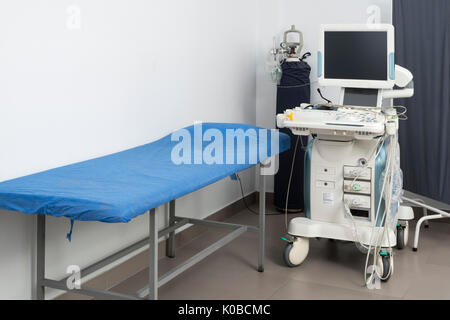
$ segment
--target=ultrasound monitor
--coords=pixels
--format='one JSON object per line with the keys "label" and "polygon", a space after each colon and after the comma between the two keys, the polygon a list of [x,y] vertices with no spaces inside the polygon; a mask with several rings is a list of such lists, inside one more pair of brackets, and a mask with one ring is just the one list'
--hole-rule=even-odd
{"label": "ultrasound monitor", "polygon": [[319,84],[322,86],[337,86],[347,88],[384,89],[388,89],[394,87],[395,73],[394,48],[394,29],[392,25],[384,24],[366,25],[322,25],[319,47],[318,58],[318,70]]}

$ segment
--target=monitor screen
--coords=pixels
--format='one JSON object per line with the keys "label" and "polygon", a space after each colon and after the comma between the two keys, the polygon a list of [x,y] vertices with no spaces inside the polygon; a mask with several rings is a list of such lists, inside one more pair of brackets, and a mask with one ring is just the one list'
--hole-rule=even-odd
{"label": "monitor screen", "polygon": [[384,81],[388,80],[388,33],[385,31],[325,31],[324,36],[324,79],[331,79],[370,80],[380,80]]}
{"label": "monitor screen", "polygon": [[343,104],[350,106],[363,106],[372,107],[377,106],[378,100],[379,90],[377,89],[345,88]]}

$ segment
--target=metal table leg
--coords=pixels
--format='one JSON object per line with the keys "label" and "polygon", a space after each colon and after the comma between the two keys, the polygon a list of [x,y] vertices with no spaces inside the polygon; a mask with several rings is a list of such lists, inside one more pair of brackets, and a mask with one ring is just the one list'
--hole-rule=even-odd
{"label": "metal table leg", "polygon": [[418,251],[418,247],[420,234],[420,230],[421,226],[424,222],[426,223],[430,220],[440,219],[448,217],[441,214],[436,214],[438,215],[427,215],[419,219],[416,226],[414,241],[413,247],[413,251],[417,252]]}
{"label": "metal table leg", "polygon": [[[175,231],[169,232],[169,236],[166,242],[166,256],[172,258],[176,257],[175,256],[175,242],[174,244]],[[175,223],[175,200],[174,200],[170,202],[169,207],[169,227],[173,226]]]}
{"label": "metal table leg", "polygon": [[156,209],[151,209],[149,215],[149,291],[148,300],[158,300],[158,224],[158,220],[156,214]]}
{"label": "metal table leg", "polygon": [[43,284],[45,277],[45,235],[46,219],[45,215],[37,215],[36,234],[36,246],[35,279],[35,286],[34,299],[41,300],[45,300],[45,288]]}
{"label": "metal table leg", "polygon": [[265,206],[266,202],[265,185],[265,176],[260,173],[259,180],[259,243],[258,266],[258,272],[264,272],[265,240]]}

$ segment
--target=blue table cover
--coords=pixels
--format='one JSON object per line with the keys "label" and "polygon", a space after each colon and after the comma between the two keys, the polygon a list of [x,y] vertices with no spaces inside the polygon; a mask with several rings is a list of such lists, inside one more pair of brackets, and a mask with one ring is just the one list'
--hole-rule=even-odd
{"label": "blue table cover", "polygon": [[[240,164],[175,164],[171,159],[173,148],[180,145],[180,141],[172,141],[171,134],[154,142],[121,152],[11,180],[0,183],[0,209],[22,212],[28,214],[41,214],[59,217],[63,216],[72,220],[89,221],[98,221],[111,223],[128,222],[135,217],[172,200],[176,199],[250,167],[256,165],[249,160],[249,149],[252,139],[246,138],[246,146],[244,151],[235,145],[235,159],[244,152],[246,161]],[[253,129],[257,131],[262,128],[244,124],[202,123],[201,128],[204,134],[209,129],[216,129],[222,133],[225,139],[227,129],[240,129],[244,130]],[[192,134],[191,145],[191,156],[201,148],[203,152],[212,142],[208,141],[195,145],[194,138],[194,125],[183,129]],[[280,133],[278,151],[282,152],[290,148],[290,137]],[[276,151],[272,152],[271,143],[271,131],[267,131],[268,157],[275,155]],[[224,161],[230,149],[224,146],[222,150]],[[264,161],[267,157],[259,159],[259,153],[257,162]],[[257,135],[257,146],[261,140]]]}

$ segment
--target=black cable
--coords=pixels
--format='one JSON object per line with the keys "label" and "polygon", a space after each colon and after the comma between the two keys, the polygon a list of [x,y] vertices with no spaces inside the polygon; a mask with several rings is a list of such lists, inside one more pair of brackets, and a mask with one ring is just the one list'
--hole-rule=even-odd
{"label": "black cable", "polygon": [[285,219],[286,231],[288,230],[287,215],[288,217],[288,204],[290,192],[291,183],[294,169],[295,165],[295,161],[298,147],[299,140],[301,140],[303,146],[303,140],[302,140],[300,135],[298,135],[297,138],[293,155],[291,168],[289,182],[288,184],[286,196],[285,211],[283,214],[285,215]]}
{"label": "black cable", "polygon": [[[296,214],[296,212],[288,212],[288,202],[290,190],[290,186],[294,168],[297,150],[299,142],[300,140],[301,142],[302,148],[305,152],[306,151],[306,147],[304,145],[303,141],[302,136],[298,135],[297,138],[294,152],[292,160],[289,183],[287,191],[286,200],[286,207],[284,211],[282,212],[269,212],[265,214],[268,215],[281,215]],[[241,180],[239,174],[236,173],[236,176],[239,182],[241,191],[242,199],[248,211],[257,215],[259,215],[259,212],[257,212],[251,209],[247,203],[245,198],[245,194],[243,189],[243,185]]]}
{"label": "black cable", "polygon": [[326,101],[330,104],[332,104],[332,101],[328,99],[325,98],[322,94],[320,88],[317,88],[317,92],[319,93],[320,97]]}
{"label": "black cable", "polygon": [[[242,199],[247,210],[254,214],[259,215],[259,212],[257,212],[251,209],[247,203],[245,196],[244,190],[243,189],[243,185],[240,176],[236,172],[236,176],[239,182],[242,196]],[[266,212],[266,215],[281,215],[285,213],[275,212]]]}

